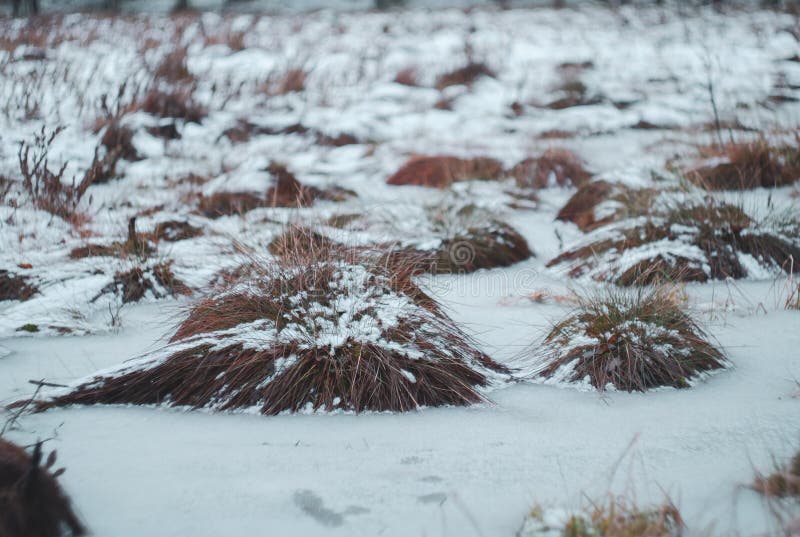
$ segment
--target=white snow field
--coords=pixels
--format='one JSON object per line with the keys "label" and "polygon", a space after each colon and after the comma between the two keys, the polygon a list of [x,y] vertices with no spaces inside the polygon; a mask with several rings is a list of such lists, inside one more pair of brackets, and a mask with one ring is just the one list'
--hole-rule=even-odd
{"label": "white snow field", "polygon": [[[586,237],[574,224],[553,219],[575,188],[550,186],[523,203],[513,195],[514,180],[458,182],[448,189],[387,185],[386,180],[414,153],[493,157],[507,167],[554,147],[573,150],[597,179],[660,188],[681,182],[665,165],[676,157],[692,160],[698,146],[714,142],[712,94],[726,139],[749,140],[761,133],[792,144],[800,118],[800,22],[790,14],[770,10],[690,8],[683,3],[613,9],[589,3],[568,9],[411,9],[386,12],[322,10],[285,15],[66,15],[35,21],[0,19],[0,178],[9,186],[0,209],[0,270],[23,276],[38,290],[30,299],[0,301],[0,404],[28,399],[37,388],[29,380],[68,385],[161,348],[220,272],[243,262],[243,247],[268,257],[266,246],[290,222],[311,225],[347,243],[390,241],[434,248],[444,239],[431,226],[424,207],[473,204],[522,233],[536,256],[520,264],[463,275],[419,276],[418,281],[485,353],[508,367],[525,368],[552,324],[571,309],[560,297],[604,285],[588,277],[576,279],[546,262]],[[92,534],[101,537],[152,536],[516,536],[532,506],[573,510],[610,493],[631,496],[643,507],[670,497],[681,510],[690,535],[770,535],[777,531],[760,496],[745,487],[755,475],[797,452],[800,435],[800,312],[783,306],[796,281],[743,255],[747,279],[686,284],[689,308],[732,364],[684,389],[605,393],[525,380],[495,382],[485,393],[490,402],[466,407],[423,408],[413,412],[262,414],[129,406],[69,407],[19,415],[4,436],[24,446],[43,438],[67,471],[60,480]],[[115,179],[88,187],[72,223],[34,207],[22,186],[18,151],[40,131],[61,128],[48,151],[52,171],[66,164],[65,183],[89,169],[104,130],[95,131],[104,96],[112,109],[117,102],[141,160],[117,162]],[[115,273],[139,266],[135,256],[69,257],[73,248],[126,241],[129,217],[143,234],[161,222],[184,219],[202,231],[197,237],[161,242],[144,265],[170,261],[174,274],[193,290],[191,296],[165,297],[157,285],[136,303],[123,304],[113,285]],[[305,186],[349,189],[355,196],[294,209],[261,207],[243,213],[209,219],[196,211],[198,197],[219,192],[263,192],[277,180],[266,168],[272,160],[285,164]],[[209,112],[200,122],[160,119],[134,107],[167,53],[183,49],[192,98]],[[742,205],[749,213],[799,209],[797,186],[710,194]],[[471,61],[485,63],[496,75],[438,90],[436,78]],[[593,104],[554,109],[543,106],[564,96],[558,85],[577,77]],[[333,215],[360,215],[373,226],[338,230],[325,224]],[[305,72],[301,91],[274,90],[288,70]],[[244,121],[252,123],[250,139],[233,141],[225,132]],[[416,71],[417,87],[394,82],[404,68]],[[319,141],[342,133],[355,138],[344,146]],[[158,137],[164,127],[178,129],[179,139]],[[307,132],[284,132],[299,123]]]}

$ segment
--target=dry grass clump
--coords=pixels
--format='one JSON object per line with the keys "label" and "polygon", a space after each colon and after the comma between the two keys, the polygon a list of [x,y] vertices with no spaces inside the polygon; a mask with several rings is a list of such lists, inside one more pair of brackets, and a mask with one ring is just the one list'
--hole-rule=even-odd
{"label": "dry grass clump", "polygon": [[160,222],[155,225],[152,235],[159,241],[175,242],[194,238],[203,235],[203,230],[190,224],[191,223],[181,220],[171,220]]}
{"label": "dry grass clump", "polygon": [[57,482],[58,477],[64,470],[51,470],[56,462],[56,453],[52,452],[43,462],[42,443],[36,443],[31,456],[22,448],[0,438],[0,535],[7,537],[47,537],[80,536],[86,534],[86,530],[72,509],[69,499]]}
{"label": "dry grass clump", "polygon": [[496,180],[504,175],[503,164],[493,158],[479,157],[465,159],[449,156],[415,156],[408,160],[397,172],[387,179],[387,183],[393,185],[414,185],[425,186],[443,189],[449,187],[453,182],[475,180]]}
{"label": "dry grass clump", "polygon": [[648,284],[669,281],[707,281],[711,279],[742,278],[753,275],[749,263],[742,260],[742,255],[751,256],[755,263],[769,271],[800,272],[796,260],[800,258],[800,220],[790,215],[784,218],[768,218],[760,222],[753,220],[739,207],[709,199],[699,199],[652,209],[650,214],[620,222],[595,230],[578,246],[561,254],[549,262],[547,266],[566,265],[572,277],[590,275],[594,280],[611,281],[623,286]]}
{"label": "dry grass clump", "polygon": [[209,218],[215,218],[226,215],[242,214],[259,207],[304,207],[312,205],[317,198],[338,200],[343,194],[335,190],[325,191],[304,185],[282,164],[272,161],[267,169],[274,179],[274,184],[262,195],[246,192],[227,192],[223,191],[201,197],[198,204],[198,212]]}
{"label": "dry grass clump", "polygon": [[349,133],[343,132],[336,134],[327,134],[317,129],[310,128],[300,123],[296,123],[280,128],[275,128],[260,126],[245,120],[239,120],[234,126],[227,129],[221,135],[227,138],[234,143],[243,143],[249,141],[253,136],[266,135],[276,135],[295,134],[309,136],[319,145],[323,146],[338,147],[349,145],[358,144],[362,142],[354,135]]}
{"label": "dry grass clump", "polygon": [[684,529],[683,519],[678,509],[670,502],[643,510],[633,502],[627,499],[609,497],[606,501],[591,504],[584,512],[560,517],[554,520],[539,506],[533,508],[517,537],[682,537]]}
{"label": "dry grass clump", "polygon": [[128,222],[128,238],[124,241],[116,241],[109,244],[99,244],[89,243],[83,246],[77,247],[71,250],[69,256],[72,259],[81,259],[89,257],[115,257],[122,258],[135,257],[141,259],[145,259],[155,252],[155,247],[144,237],[136,231],[136,217],[132,217]]}
{"label": "dry grass clump", "polygon": [[579,187],[587,183],[593,175],[586,170],[584,163],[571,151],[561,148],[552,148],[547,150],[539,158],[529,158],[520,162],[510,170],[510,175],[515,178],[519,187],[529,189],[539,189],[554,186],[575,186]]}
{"label": "dry grass clump", "polygon": [[567,76],[554,90],[559,97],[545,105],[545,107],[555,111],[578,106],[585,106],[598,104],[604,101],[601,96],[590,94],[586,85],[578,77]]}
{"label": "dry grass clump", "polygon": [[673,287],[658,287],[649,289],[638,288],[635,292],[615,290],[591,296],[579,297],[576,309],[552,328],[538,353],[541,362],[534,368],[533,375],[549,382],[588,385],[600,391],[610,388],[631,392],[666,386],[677,388],[689,387],[689,381],[711,371],[725,367],[726,361],[723,355],[708,339],[705,333],[685,310]]}
{"label": "dry grass clump", "polygon": [[107,126],[101,138],[100,143],[105,149],[107,155],[113,155],[115,159],[122,159],[133,162],[143,159],[136,148],[133,143],[134,132],[132,128],[123,125],[118,121],[110,121]]}
{"label": "dry grass clump", "polygon": [[702,158],[715,160],[724,159],[724,162],[701,165],[685,172],[686,177],[694,183],[709,190],[742,190],[758,188],[770,188],[791,185],[800,179],[800,137],[795,145],[774,145],[762,137],[755,141],[740,143],[731,142],[723,146],[713,146],[701,149],[700,154]]}
{"label": "dry grass clump", "polygon": [[330,257],[336,253],[344,251],[345,246],[318,231],[303,225],[291,224],[268,244],[268,251],[275,256],[286,259],[295,260],[302,259],[306,262],[312,262],[317,259],[322,259]]}
{"label": "dry grass clump", "polygon": [[800,501],[800,453],[797,453],[786,465],[778,465],[770,475],[758,474],[751,486],[755,490],[767,498],[794,498]]}
{"label": "dry grass clump", "polygon": [[189,84],[195,81],[194,75],[189,71],[187,61],[187,55],[188,51],[185,46],[178,46],[173,48],[170,52],[164,56],[158,64],[153,70],[153,76],[155,79],[162,80],[170,84]]}
{"label": "dry grass clump", "polygon": [[422,406],[465,405],[484,400],[479,390],[489,384],[493,375],[507,370],[476,349],[469,339],[407,275],[398,274],[355,253],[333,250],[308,262],[310,255],[288,256],[275,263],[254,259],[192,308],[165,349],[79,386],[71,392],[40,403],[39,408],[73,404],[161,404],[218,410],[251,409],[269,415],[287,411],[410,411]]}
{"label": "dry grass clump", "polygon": [[414,87],[420,86],[419,85],[416,67],[410,67],[399,70],[394,79],[395,83],[407,86]]}
{"label": "dry grass clump", "polygon": [[606,224],[632,216],[639,216],[648,213],[652,202],[660,192],[654,188],[642,188],[636,189],[620,184],[598,180],[584,183],[558,212],[556,219],[575,223],[583,231],[589,231]]}
{"label": "dry grass clump", "polygon": [[162,262],[149,267],[135,267],[129,270],[117,272],[114,276],[114,280],[92,299],[93,302],[105,294],[111,293],[119,296],[123,304],[141,301],[149,293],[156,299],[170,296],[187,295],[191,294],[191,289],[173,274],[170,262]]}
{"label": "dry grass clump", "polygon": [[192,89],[188,87],[161,89],[154,87],[147,92],[141,100],[137,103],[137,107],[141,110],[154,116],[162,118],[181,119],[187,122],[200,123],[207,115],[207,109],[194,100]]}
{"label": "dry grass clump", "polygon": [[405,256],[406,262],[413,265],[418,273],[444,274],[469,273],[482,269],[505,267],[530,258],[533,254],[524,238],[512,227],[473,205],[446,205],[428,208],[427,214],[431,236],[438,239],[436,247],[431,248],[429,238],[422,237],[422,245],[402,248],[394,253],[400,261]]}
{"label": "dry grass clump", "polygon": [[74,177],[70,185],[62,181],[67,166],[66,162],[56,172],[50,169],[48,159],[49,148],[55,138],[63,129],[59,128],[49,133],[43,128],[34,138],[33,142],[21,144],[18,154],[18,158],[23,187],[35,207],[74,223],[78,223],[82,217],[77,210],[77,206],[91,184],[97,180],[102,168],[98,163],[97,156],[89,169],[77,183]]}
{"label": "dry grass clump", "polygon": [[468,86],[474,83],[478,79],[482,77],[489,77],[493,78],[497,76],[492,69],[482,62],[470,61],[465,65],[452,71],[443,74],[438,77],[435,84],[436,89],[441,90],[448,87],[456,85],[464,85]]}
{"label": "dry grass clump", "polygon": [[0,270],[0,301],[13,300],[25,301],[29,299],[38,292],[37,288],[24,277],[10,272],[6,270]]}

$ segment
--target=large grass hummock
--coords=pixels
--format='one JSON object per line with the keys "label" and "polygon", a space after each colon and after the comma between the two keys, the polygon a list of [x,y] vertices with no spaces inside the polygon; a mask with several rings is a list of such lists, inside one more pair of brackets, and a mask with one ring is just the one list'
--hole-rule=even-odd
{"label": "large grass hummock", "polygon": [[265,414],[316,410],[383,411],[408,411],[422,406],[465,405],[482,401],[481,389],[506,369],[481,353],[447,315],[404,274],[398,274],[357,254],[334,248],[311,259],[307,256],[283,256],[279,262],[253,261],[242,268],[220,288],[194,306],[165,349],[94,378],[61,395],[40,404],[40,408],[73,404],[160,404],[219,410],[248,409]]}
{"label": "large grass hummock", "polygon": [[644,391],[659,387],[685,388],[689,386],[691,380],[726,365],[726,360],[694,320],[684,309],[673,288],[642,289],[632,292],[623,290],[611,291],[599,295],[578,297],[578,308],[552,328],[537,353],[537,363],[532,372],[533,376],[543,379],[548,383],[582,385],[603,391],[610,388],[623,391]]}

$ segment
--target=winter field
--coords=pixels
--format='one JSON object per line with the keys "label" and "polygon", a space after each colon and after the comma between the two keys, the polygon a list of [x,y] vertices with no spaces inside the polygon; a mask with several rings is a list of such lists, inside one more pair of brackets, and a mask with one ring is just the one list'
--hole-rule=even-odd
{"label": "winter field", "polygon": [[[0,426],[0,492],[11,489],[28,466],[48,476],[64,465],[59,484],[88,533],[102,537],[274,535],[608,537],[800,535],[800,404],[800,14],[752,7],[622,6],[587,3],[574,7],[364,10],[270,14],[57,14],[28,19],[0,18]],[[14,518],[20,505],[0,496],[0,536],[68,534],[67,527],[36,533]],[[10,442],[33,452],[37,441],[59,457],[55,467],[25,462],[8,471]]]}

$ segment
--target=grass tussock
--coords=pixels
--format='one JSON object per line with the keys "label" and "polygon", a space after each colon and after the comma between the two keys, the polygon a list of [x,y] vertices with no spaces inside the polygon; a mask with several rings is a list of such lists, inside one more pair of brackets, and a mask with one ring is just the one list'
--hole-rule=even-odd
{"label": "grass tussock", "polygon": [[691,380],[711,371],[725,367],[726,359],[686,310],[675,287],[656,287],[634,291],[614,290],[595,295],[578,297],[578,304],[575,310],[554,326],[545,338],[539,353],[540,363],[534,368],[534,376],[554,383],[587,384],[601,392],[609,388],[627,392],[642,391],[660,387],[686,388]]}
{"label": "grass tussock", "polygon": [[479,351],[435,303],[407,275],[398,273],[353,251],[333,249],[323,252],[286,255],[273,262],[255,259],[223,278],[223,284],[193,306],[165,349],[112,373],[99,377],[54,400],[40,402],[39,408],[73,404],[162,404],[219,410],[253,409],[264,414],[317,410],[380,411],[410,411],[422,406],[465,405],[484,400],[479,388],[488,385],[493,375],[507,371]]}
{"label": "grass tussock", "polygon": [[138,266],[126,271],[120,271],[115,274],[113,281],[100,291],[92,300],[92,303],[105,294],[114,294],[118,296],[123,304],[138,302],[149,295],[156,299],[170,296],[191,295],[191,289],[175,276],[172,270],[170,262],[161,262],[148,267]]}
{"label": "grass tussock", "polygon": [[792,457],[788,463],[781,465],[777,465],[769,475],[757,474],[755,480],[750,486],[755,490],[764,496],[769,499],[782,498],[792,498],[800,500],[800,452]]}
{"label": "grass tussock", "polygon": [[86,534],[86,530],[72,509],[69,499],[58,483],[57,478],[64,470],[53,470],[56,460],[56,455],[54,451],[43,461],[42,443],[37,443],[30,454],[22,448],[0,438],[0,535],[11,537],[49,537],[80,536]]}
{"label": "grass tussock", "polygon": [[657,189],[647,188],[634,189],[621,184],[614,184],[601,180],[583,183],[556,215],[557,220],[573,222],[583,231],[590,231],[606,224],[629,217],[647,214],[653,200],[658,194]]}
{"label": "grass tussock", "polygon": [[479,157],[465,159],[449,156],[415,156],[408,161],[394,174],[388,178],[387,183],[393,185],[414,185],[431,187],[443,189],[455,182],[474,180],[495,180],[504,176],[503,164],[493,158]]}
{"label": "grass tussock", "polygon": [[26,301],[35,295],[38,291],[36,287],[28,281],[26,277],[15,274],[6,270],[0,270],[0,301],[11,300]]}
{"label": "grass tussock", "polygon": [[413,247],[402,248],[394,253],[400,259],[405,258],[407,263],[414,266],[417,272],[436,274],[460,274],[471,273],[481,269],[488,269],[508,266],[528,259],[534,255],[524,237],[512,227],[472,204],[462,206],[448,205],[432,207],[427,210],[430,230],[434,236],[439,238],[437,246],[433,248],[427,245],[430,241],[424,240],[425,248]]}
{"label": "grass tussock", "polygon": [[526,159],[520,162],[511,169],[510,173],[516,180],[518,187],[528,189],[540,189],[555,186],[563,187],[570,186],[580,187],[588,182],[592,175],[586,169],[584,164],[577,155],[570,151],[562,148],[552,148],[547,150],[540,157]]}
{"label": "grass tussock", "polygon": [[481,77],[486,77],[495,78],[496,74],[489,66],[482,62],[470,61],[465,65],[452,71],[443,74],[438,77],[435,84],[436,89],[441,90],[454,85],[463,85],[467,86],[471,85]]}
{"label": "grass tussock", "polygon": [[776,145],[762,137],[752,142],[729,143],[723,146],[712,146],[700,149],[700,156],[704,159],[709,159],[713,161],[723,160],[723,162],[701,165],[685,171],[686,177],[692,182],[708,190],[745,190],[757,188],[771,188],[791,185],[800,179],[800,137],[794,145]]}
{"label": "grass tussock", "polygon": [[243,214],[256,208],[267,207],[306,207],[312,205],[317,198],[338,200],[345,194],[334,189],[326,191],[303,185],[283,164],[273,162],[266,168],[273,180],[273,184],[261,195],[249,192],[228,192],[222,191],[200,197],[198,204],[198,212],[209,218],[216,218],[221,216]]}
{"label": "grass tussock", "polygon": [[[757,221],[748,216],[740,207],[710,199],[702,199],[667,205],[661,208],[651,207],[650,214],[597,229],[583,243],[561,254],[549,262],[548,266],[566,266],[571,277],[590,275],[594,280],[609,281],[625,286],[680,281],[693,281],[704,282],[712,279],[741,278],[753,276],[753,263],[771,273],[777,272],[798,273],[800,269],[796,261],[800,256],[800,219],[791,215]],[[750,256],[754,263],[746,262],[742,256]]]}
{"label": "grass tussock", "polygon": [[72,259],[83,259],[89,257],[99,257],[136,258],[144,260],[154,254],[156,250],[155,246],[144,236],[136,231],[136,217],[132,217],[128,222],[128,235],[126,241],[116,241],[109,244],[103,244],[89,243],[71,250],[69,256]]}
{"label": "grass tussock", "polygon": [[175,242],[194,238],[203,235],[203,230],[193,225],[186,221],[180,220],[170,220],[155,224],[152,234],[155,239],[159,241]]}
{"label": "grass tussock", "polygon": [[680,513],[676,506],[668,501],[661,505],[643,509],[628,499],[610,497],[606,500],[592,504],[582,512],[561,517],[557,520],[552,520],[539,505],[531,511],[517,537],[681,537],[684,533],[684,524]]}
{"label": "grass tussock", "polygon": [[161,89],[154,87],[147,92],[137,104],[137,108],[158,118],[180,119],[189,122],[200,123],[207,115],[208,111],[194,99],[192,89],[188,87],[178,87],[166,89]]}

